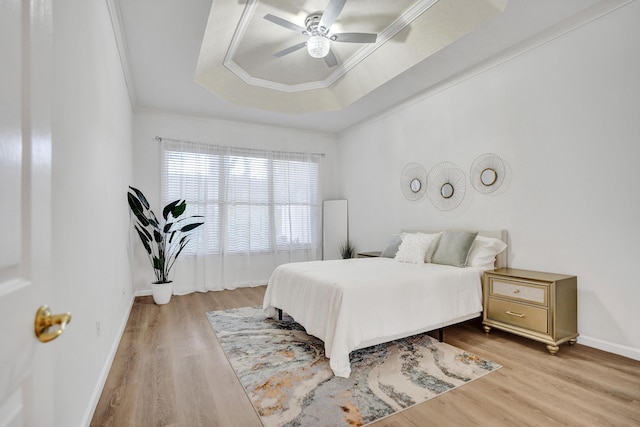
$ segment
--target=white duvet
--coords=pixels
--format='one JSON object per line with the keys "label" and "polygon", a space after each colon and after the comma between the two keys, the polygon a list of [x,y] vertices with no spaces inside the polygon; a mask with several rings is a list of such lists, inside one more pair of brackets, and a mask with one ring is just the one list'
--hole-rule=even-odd
{"label": "white duvet", "polygon": [[356,349],[431,330],[477,316],[482,312],[481,268],[460,268],[435,264],[412,264],[399,262],[389,258],[363,258],[345,260],[300,262],[281,265],[272,274],[265,294],[263,306],[268,316],[275,316],[278,309],[282,309],[304,327],[308,333],[323,340],[325,344],[325,353],[330,359],[330,366],[336,376],[349,377],[350,373],[349,353]]}

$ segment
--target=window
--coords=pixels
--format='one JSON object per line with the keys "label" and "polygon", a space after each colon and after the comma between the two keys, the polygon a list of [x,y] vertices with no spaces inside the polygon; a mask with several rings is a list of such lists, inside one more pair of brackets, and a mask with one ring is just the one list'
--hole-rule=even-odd
{"label": "window", "polygon": [[166,143],[163,152],[163,198],[165,203],[182,197],[188,201],[189,214],[205,216],[205,224],[193,239],[195,243],[184,249],[186,253],[225,254],[260,253],[308,249],[319,247],[319,230],[318,155],[299,153],[270,152],[258,150],[246,150],[192,143]]}

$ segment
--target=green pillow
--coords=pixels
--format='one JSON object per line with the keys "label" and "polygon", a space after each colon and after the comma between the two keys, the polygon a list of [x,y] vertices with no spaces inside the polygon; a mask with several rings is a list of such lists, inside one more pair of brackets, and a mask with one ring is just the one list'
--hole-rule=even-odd
{"label": "green pillow", "polygon": [[460,267],[466,267],[469,253],[472,245],[478,232],[456,231],[444,231],[441,236],[437,247],[432,258],[432,263]]}

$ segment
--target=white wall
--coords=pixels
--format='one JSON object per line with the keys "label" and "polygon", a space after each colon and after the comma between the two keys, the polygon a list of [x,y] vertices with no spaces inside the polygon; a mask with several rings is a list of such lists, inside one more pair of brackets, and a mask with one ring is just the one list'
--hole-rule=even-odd
{"label": "white wall", "polygon": [[[49,303],[55,312],[71,311],[72,319],[65,333],[55,344],[55,392],[54,396],[55,418],[50,425],[63,426],[88,425],[130,309],[133,295],[128,252],[129,221],[126,191],[132,177],[132,155],[131,140],[132,114],[107,7],[105,1],[55,0],[53,4],[53,152],[53,279],[55,299]],[[96,329],[96,320],[101,322],[100,334]]]}
{"label": "white wall", "polygon": [[[155,140],[156,136],[180,140],[267,150],[324,153],[325,157],[321,165],[320,173],[321,199],[335,198],[339,187],[339,181],[337,175],[336,138],[332,135],[271,126],[152,113],[135,113],[134,118],[133,134],[134,154],[134,166],[133,185],[141,190],[155,207],[156,212],[160,211],[161,195],[160,144]],[[134,289],[137,294],[149,292],[149,285],[153,279],[153,275],[143,250],[136,240]]]}
{"label": "white wall", "polygon": [[[438,227],[505,228],[510,232],[509,266],[578,275],[580,343],[640,359],[640,292],[636,269],[640,254],[640,80],[640,2],[634,2],[610,14],[440,92],[434,91],[384,116],[341,134],[339,147],[340,171],[344,185],[341,196],[349,200],[350,238],[360,250],[381,250],[390,234],[408,226]],[[480,195],[468,184],[466,207],[451,214],[440,214],[426,198],[416,204],[403,199],[398,181],[404,164],[418,161],[428,170],[441,161],[452,161],[468,172],[475,157],[493,151],[509,164],[513,179],[504,194],[491,196]]]}

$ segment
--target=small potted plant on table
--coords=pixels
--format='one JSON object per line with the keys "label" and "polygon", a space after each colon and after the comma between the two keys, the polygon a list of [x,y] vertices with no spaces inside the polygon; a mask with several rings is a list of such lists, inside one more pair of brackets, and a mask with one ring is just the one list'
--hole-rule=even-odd
{"label": "small potted plant on table", "polygon": [[342,259],[350,259],[354,257],[355,253],[355,248],[348,239],[347,240],[343,242],[340,246],[339,251],[341,255]]}

